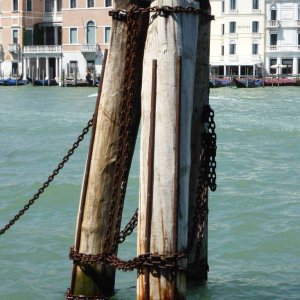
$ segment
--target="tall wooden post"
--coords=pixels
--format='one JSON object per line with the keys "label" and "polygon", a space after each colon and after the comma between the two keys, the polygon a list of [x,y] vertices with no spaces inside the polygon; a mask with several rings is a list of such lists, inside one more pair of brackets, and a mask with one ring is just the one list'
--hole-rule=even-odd
{"label": "tall wooden post", "polygon": [[[118,251],[109,245],[105,250],[108,232],[110,242],[115,233],[119,231],[117,220],[113,219],[112,227],[108,229],[111,205],[118,153],[119,141],[124,137],[124,131],[121,130],[122,116],[125,117],[121,103],[124,93],[124,83],[129,70],[126,70],[126,52],[128,40],[128,36],[133,34],[128,29],[128,23],[124,20],[117,20],[113,19],[112,24],[111,37],[108,58],[105,71],[105,76],[101,78],[103,83],[100,103],[98,109],[94,140],[89,171],[86,169],[86,186],[83,184],[76,231],[75,250],[86,254],[102,254],[106,251]],[[104,264],[86,265],[82,264],[74,266],[72,278],[71,293],[75,295],[95,296],[110,295],[114,292],[115,270],[111,266]],[[131,160],[140,119],[140,99],[142,66],[144,46],[148,23],[148,15],[143,15],[138,18],[137,46],[133,63],[134,70],[133,75],[133,84],[132,109],[130,117],[132,121],[129,136],[131,142],[128,149],[129,160]],[[130,10],[135,1],[115,0],[115,10]],[[120,205],[121,198],[117,195],[116,208]],[[126,182],[118,182],[126,190]],[[125,177],[128,177],[129,167],[125,172]]]}
{"label": "tall wooden post", "polygon": [[[198,185],[201,143],[202,143],[201,136],[204,121],[202,120],[204,105],[209,104],[209,86],[208,82],[209,76],[209,64],[210,42],[210,21],[204,17],[200,17],[199,21],[197,43],[196,74],[195,72],[194,90],[193,109],[191,133],[191,165],[189,191],[189,230],[190,236],[193,231],[194,223],[195,201],[198,196],[197,185]],[[207,280],[208,264],[208,216],[205,212],[205,219],[202,238],[200,242],[197,242],[194,238],[194,242],[192,245],[192,250],[188,258],[187,276],[189,280],[193,280],[202,282]],[[209,0],[202,0],[200,5],[202,9],[209,13],[211,12]],[[206,201],[204,208],[206,213],[208,211],[208,204]]]}
{"label": "tall wooden post", "polygon": [[[141,135],[139,219],[138,238],[138,254],[149,252],[155,255],[171,256],[187,247],[189,193],[191,162],[191,137],[195,96],[195,82],[202,79],[196,77],[199,73],[195,64],[199,62],[198,43],[199,20],[203,15],[196,13],[192,14],[185,9],[174,12],[162,10],[152,15],[152,20],[149,26],[145,50],[143,76],[142,100]],[[174,274],[172,271],[160,269],[158,273],[154,272],[139,274],[138,281],[137,299],[158,299],[162,300],[173,299],[185,299],[186,293],[186,274],[183,270]],[[157,60],[157,74],[155,120],[155,130],[152,129],[153,107],[150,102],[152,86],[151,73],[152,60]],[[151,6],[156,7],[171,6],[192,7],[199,10],[199,1],[184,1],[159,0],[151,2]],[[153,165],[149,165],[149,140],[150,135],[154,135],[154,144]],[[185,271],[187,266],[187,259],[181,259],[180,265]],[[151,198],[149,196],[149,182],[153,185]],[[208,78],[207,76],[206,87],[204,98],[208,95]],[[182,63],[180,69],[177,61],[180,55]],[[176,124],[180,124],[180,128],[176,131]],[[149,172],[149,168],[153,168],[153,173]],[[204,59],[208,65],[207,55]],[[148,179],[150,173],[153,180]],[[149,206],[149,198],[153,199]],[[149,230],[149,221],[152,225]]]}

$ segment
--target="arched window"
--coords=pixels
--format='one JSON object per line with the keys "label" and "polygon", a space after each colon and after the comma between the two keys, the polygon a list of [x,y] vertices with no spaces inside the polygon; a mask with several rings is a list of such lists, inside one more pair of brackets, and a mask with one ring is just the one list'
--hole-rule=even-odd
{"label": "arched window", "polygon": [[94,21],[89,21],[87,24],[86,36],[86,40],[87,44],[95,44],[95,25]]}
{"label": "arched window", "polygon": [[271,11],[270,12],[271,16],[271,20],[277,20],[277,8],[275,4],[274,3],[271,7]]}

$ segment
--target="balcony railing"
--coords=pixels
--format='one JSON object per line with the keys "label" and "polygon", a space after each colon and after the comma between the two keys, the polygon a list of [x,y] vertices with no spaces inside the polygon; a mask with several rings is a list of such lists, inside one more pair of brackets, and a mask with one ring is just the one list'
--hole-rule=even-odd
{"label": "balcony railing", "polygon": [[300,20],[296,20],[296,26],[299,27],[300,27]]}
{"label": "balcony railing", "polygon": [[278,28],[280,24],[278,20],[270,20],[268,21],[267,22],[267,27],[272,28]]}
{"label": "balcony railing", "polygon": [[260,38],[261,37],[261,33],[252,32],[252,37],[255,38]]}
{"label": "balcony railing", "polygon": [[8,51],[12,53],[16,53],[19,52],[20,48],[19,44],[15,44],[15,43],[13,44],[9,44],[8,47]]}
{"label": "balcony railing", "polygon": [[85,44],[81,45],[81,52],[84,53],[95,53],[99,51],[99,45],[97,44]]}
{"label": "balcony railing", "polygon": [[228,56],[229,61],[237,61],[238,60],[238,56],[235,54],[229,54],[229,58]]}
{"label": "balcony railing", "polygon": [[261,13],[261,9],[252,9],[252,13],[255,14],[260,14]]}
{"label": "balcony railing", "polygon": [[62,13],[60,12],[46,12],[45,14],[44,12],[43,21],[46,22],[62,22]]}
{"label": "balcony railing", "polygon": [[61,53],[62,51],[62,46],[58,45],[40,45],[36,46],[24,46],[23,51],[24,54],[37,53],[45,53],[43,54],[52,53]]}
{"label": "balcony railing", "polygon": [[277,49],[277,45],[270,45],[270,51],[276,51]]}

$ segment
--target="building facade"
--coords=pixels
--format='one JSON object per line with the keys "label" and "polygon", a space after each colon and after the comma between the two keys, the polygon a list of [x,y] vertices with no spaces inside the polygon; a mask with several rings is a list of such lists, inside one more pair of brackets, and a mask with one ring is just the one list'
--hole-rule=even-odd
{"label": "building facade", "polygon": [[212,13],[215,17],[215,21],[212,22],[211,29],[211,50],[210,55],[211,71],[211,75],[232,76],[241,75],[239,76],[253,75],[260,76],[263,70],[264,58],[265,24],[265,8],[264,1],[260,0],[211,0]]}
{"label": "building facade", "polygon": [[[108,46],[111,27],[111,19],[107,12],[113,8],[113,0],[0,0],[0,76],[6,78],[14,76],[18,77],[39,79],[50,78],[58,81],[62,78],[63,69],[66,77],[75,77],[84,79],[89,70],[95,74],[100,74],[104,50]],[[211,35],[210,60],[212,76],[259,76],[276,74],[299,75],[300,71],[300,0],[210,0],[212,10],[215,20],[211,24]]]}
{"label": "building facade", "polygon": [[64,69],[66,76],[75,76],[84,79],[88,70],[100,74],[104,49],[108,47],[111,23],[108,11],[112,9],[112,0],[44,0],[40,1],[26,0],[0,0],[0,72],[2,77],[6,78],[14,76],[28,77],[36,79],[53,79],[60,80]]}
{"label": "building facade", "polygon": [[300,0],[211,0],[212,12],[216,20],[212,22],[211,35],[211,75],[232,76],[236,75],[241,76],[253,75],[258,76],[279,74],[299,76],[300,69]]}
{"label": "building facade", "polygon": [[300,74],[300,0],[276,1],[272,0],[266,0],[266,41],[265,58],[266,74],[273,74],[296,75]]}

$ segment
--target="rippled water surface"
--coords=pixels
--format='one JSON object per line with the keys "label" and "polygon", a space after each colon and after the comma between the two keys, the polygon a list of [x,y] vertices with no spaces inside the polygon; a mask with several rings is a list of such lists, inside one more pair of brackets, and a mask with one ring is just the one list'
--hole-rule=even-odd
{"label": "rippled water surface", "polygon": [[[215,111],[218,144],[217,159],[217,192],[210,193],[209,204],[209,279],[206,286],[189,285],[188,299],[300,299],[300,93],[300,88],[294,87],[271,88],[241,89],[226,88],[211,90],[211,105]],[[26,202],[37,190],[67,151],[92,115],[96,97],[87,97],[97,91],[92,88],[26,87],[0,87],[0,228],[4,225]],[[88,144],[87,138],[54,182],[37,202],[5,235],[0,237],[0,300],[35,299],[61,300],[70,284],[71,264],[68,258],[69,248],[73,243],[80,188]],[[138,189],[138,154],[136,152],[129,182],[125,218],[129,218],[137,207]],[[135,299],[136,274],[117,272],[116,299]],[[130,258],[136,250],[134,234],[121,248],[120,255],[125,258]]]}

